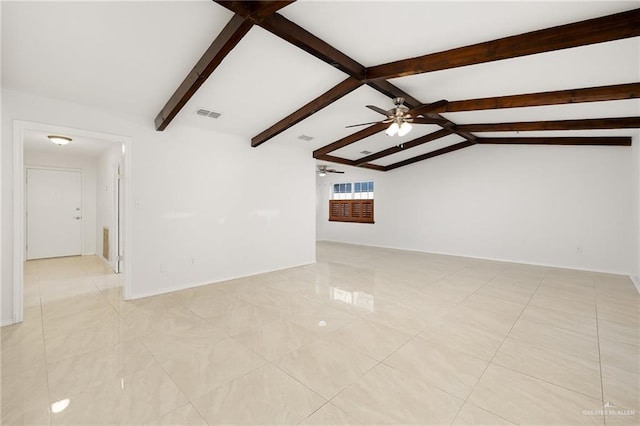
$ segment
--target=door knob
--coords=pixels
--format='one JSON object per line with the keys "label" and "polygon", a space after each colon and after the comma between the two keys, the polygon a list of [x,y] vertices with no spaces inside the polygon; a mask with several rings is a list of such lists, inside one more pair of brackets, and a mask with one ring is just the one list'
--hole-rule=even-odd
{"label": "door knob", "polygon": [[76,216],[75,219],[77,220],[79,220],[83,217],[79,216]]}

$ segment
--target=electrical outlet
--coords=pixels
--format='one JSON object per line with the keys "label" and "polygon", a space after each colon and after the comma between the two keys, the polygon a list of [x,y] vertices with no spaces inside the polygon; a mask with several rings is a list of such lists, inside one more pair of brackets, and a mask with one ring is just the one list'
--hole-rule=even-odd
{"label": "electrical outlet", "polygon": [[190,260],[190,262],[193,266],[196,262],[196,261],[195,257],[191,257]]}
{"label": "electrical outlet", "polygon": [[577,253],[581,254],[583,251],[582,247],[581,246],[577,246],[576,249]]}

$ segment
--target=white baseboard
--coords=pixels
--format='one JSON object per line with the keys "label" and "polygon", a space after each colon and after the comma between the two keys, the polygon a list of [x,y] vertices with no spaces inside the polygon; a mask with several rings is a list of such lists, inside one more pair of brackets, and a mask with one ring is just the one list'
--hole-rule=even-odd
{"label": "white baseboard", "polygon": [[435,251],[428,251],[416,249],[388,246],[354,243],[330,240],[320,240],[317,242],[324,242],[358,246],[377,248],[403,251],[448,256],[459,257],[482,260],[508,263],[561,269],[599,273],[619,275],[627,275],[628,272],[615,271],[609,270],[588,269],[572,266],[568,266],[556,264],[543,263],[519,260],[508,259],[487,257],[482,257],[474,255],[454,253]]}
{"label": "white baseboard", "polygon": [[135,294],[128,300],[132,300],[159,295],[206,285],[219,283],[242,278],[246,278],[262,274],[279,271],[314,264],[317,262],[313,261],[294,265],[287,266],[280,268],[258,271],[247,275],[231,276],[214,280],[203,281],[180,284],[178,284],[143,293]]}
{"label": "white baseboard", "polygon": [[14,324],[14,321],[10,319],[0,320],[0,326],[6,326]]}

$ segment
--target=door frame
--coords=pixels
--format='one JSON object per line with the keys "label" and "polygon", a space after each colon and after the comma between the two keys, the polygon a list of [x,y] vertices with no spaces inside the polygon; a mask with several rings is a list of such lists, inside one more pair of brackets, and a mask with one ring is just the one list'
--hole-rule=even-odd
{"label": "door frame", "polygon": [[122,160],[124,168],[122,176],[121,187],[124,193],[123,202],[121,206],[121,234],[124,240],[121,244],[126,255],[123,262],[123,274],[124,278],[123,289],[123,299],[128,300],[131,294],[132,266],[131,258],[132,252],[132,213],[133,201],[131,187],[131,137],[68,127],[18,120],[13,120],[13,216],[13,310],[12,315],[13,323],[22,322],[24,317],[24,298],[23,294],[25,251],[25,176],[24,153],[24,132],[30,130],[55,134],[69,134],[77,136],[98,139],[120,144],[123,152]]}
{"label": "door frame", "polygon": [[[82,169],[64,168],[41,166],[28,166],[24,165],[25,173],[25,178],[24,182],[26,183],[27,171],[29,169],[43,170],[58,171],[79,172],[81,181],[81,206],[80,204],[82,220],[81,221],[81,242],[80,246],[81,250],[81,256],[88,252],[85,246],[85,218],[84,214],[85,210],[85,192],[84,172]],[[25,229],[24,227],[25,242],[24,259],[27,260],[28,256],[27,244],[28,240],[28,227],[27,220],[25,220]],[[28,197],[28,187],[25,185],[25,217],[27,212],[26,208]]]}

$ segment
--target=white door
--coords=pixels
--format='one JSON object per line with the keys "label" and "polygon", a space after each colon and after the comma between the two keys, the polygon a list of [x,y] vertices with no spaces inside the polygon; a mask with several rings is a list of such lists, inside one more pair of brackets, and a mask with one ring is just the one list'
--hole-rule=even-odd
{"label": "white door", "polygon": [[82,175],[80,171],[67,171],[27,168],[26,188],[27,198],[26,209],[27,259],[34,259],[78,255],[82,254]]}

